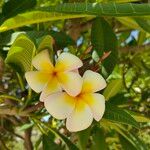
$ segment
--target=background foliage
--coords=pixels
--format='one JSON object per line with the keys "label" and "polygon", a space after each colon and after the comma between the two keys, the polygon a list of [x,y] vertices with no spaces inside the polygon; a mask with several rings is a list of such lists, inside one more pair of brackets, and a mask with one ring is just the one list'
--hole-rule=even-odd
{"label": "background foliage", "polygon": [[[88,149],[93,150],[149,150],[150,148],[150,68],[150,5],[147,0],[57,0],[53,1],[43,0],[0,0],[0,94],[0,149],[9,150],[23,149],[32,150],[32,149],[55,150],[59,149],[82,150]],[[108,87],[102,92],[107,100],[105,113],[101,122],[94,122],[91,127],[83,131],[76,133],[69,133],[65,127],[64,121],[58,121],[51,117],[43,107],[43,103],[39,101],[39,95],[35,93],[28,87],[23,74],[28,70],[32,70],[31,61],[34,55],[44,49],[48,49],[51,55],[56,54],[60,51],[68,51],[76,55],[81,58],[84,64],[80,71],[81,75],[86,69],[91,69],[100,73],[107,79]]]}

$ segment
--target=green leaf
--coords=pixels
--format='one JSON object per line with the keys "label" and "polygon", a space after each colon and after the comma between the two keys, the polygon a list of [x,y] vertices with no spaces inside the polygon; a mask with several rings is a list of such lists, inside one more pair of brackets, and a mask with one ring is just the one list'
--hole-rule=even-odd
{"label": "green leaf", "polygon": [[107,150],[107,146],[105,140],[104,132],[103,129],[97,127],[96,129],[95,127],[95,132],[92,136],[93,140],[92,139],[92,143],[93,141],[91,149],[94,150],[101,150],[99,149],[103,150]]}
{"label": "green leaf", "polygon": [[137,17],[139,18],[134,18],[134,19],[141,28],[145,31],[149,33],[150,33],[150,19],[142,18],[141,18]]}
{"label": "green leaf", "polygon": [[[130,145],[133,149],[134,150],[134,146],[136,149],[137,150],[149,150],[148,146],[133,132],[129,131],[124,127],[120,125],[118,126],[114,126],[116,131],[123,137],[125,138],[123,139],[126,139],[130,144]],[[124,148],[127,148],[127,144],[126,147]],[[128,148],[129,150],[129,147]]]}
{"label": "green leaf", "polygon": [[[43,122],[40,121],[40,120],[33,118],[35,119],[32,118],[36,125],[38,126],[39,124],[43,124],[42,125],[43,127],[40,129],[43,129],[41,130],[45,129],[43,128],[44,127],[46,128],[46,130],[53,134],[61,140],[65,145],[67,150],[71,150],[69,149],[74,150],[79,150],[77,146],[73,143],[72,142],[72,141],[67,138],[67,137],[62,134],[58,132],[54,129],[49,126],[50,125]],[[42,133],[45,133],[45,130],[44,132],[42,131]]]}
{"label": "green leaf", "polygon": [[79,148],[73,143],[71,142],[73,141],[71,141],[65,136],[64,135],[57,132],[57,133],[61,138],[62,140],[63,138],[63,142],[68,146],[66,147],[70,150],[79,150]]}
{"label": "green leaf", "polygon": [[5,60],[6,63],[8,64],[18,72],[21,73],[28,71],[32,70],[31,69],[31,64],[32,58],[35,52],[35,46],[33,42],[25,35],[24,34],[20,34],[16,39],[10,49]]}
{"label": "green leaf", "polygon": [[20,131],[24,131],[29,128],[30,128],[35,124],[32,122],[25,124],[20,127],[19,130]]}
{"label": "green leaf", "polygon": [[114,80],[110,81],[110,82],[105,89],[103,95],[104,95],[106,100],[108,100],[112,97],[114,96],[121,90],[122,86],[122,79],[118,79]]}
{"label": "green leaf", "polygon": [[88,129],[81,131],[77,133],[78,137],[80,150],[85,150],[86,148],[87,143],[90,136],[91,128],[88,128]]}
{"label": "green leaf", "polygon": [[106,52],[111,52],[109,56],[102,62],[102,64],[104,67],[108,75],[109,74],[110,74],[114,68],[117,62],[118,55],[117,46],[117,40],[115,35],[111,27],[108,23],[107,21],[106,21],[102,18],[96,18],[93,23],[91,33],[91,40],[93,48],[96,50],[100,58],[101,57],[102,57],[105,51]]}
{"label": "green leaf", "polygon": [[2,10],[2,14],[3,18],[2,16],[1,20],[6,19],[13,16],[18,15],[16,14],[21,13],[32,8],[36,5],[36,0],[10,0],[6,1],[3,5]]}
{"label": "green leaf", "polygon": [[65,19],[76,18],[85,17],[89,15],[82,14],[72,15],[74,14],[70,14],[66,15],[68,14],[53,13],[38,11],[30,11],[32,12],[28,12],[26,13],[20,14],[14,17],[9,19],[4,22],[3,23],[0,27],[0,32],[2,32],[13,29],[24,26],[33,24],[38,23],[52,21]]}
{"label": "green leaf", "polygon": [[67,3],[61,4],[53,7],[41,8],[44,10],[55,12],[67,13],[80,14],[85,14],[101,16],[136,16],[150,15],[150,11],[149,7],[150,5],[149,3],[145,4],[126,3],[124,3],[122,4],[113,2],[103,3],[90,3],[84,2],[86,3]]}
{"label": "green leaf", "polygon": [[53,50],[53,38],[49,35],[45,35],[47,36],[44,36],[38,40],[38,51],[45,50],[43,49],[48,49],[52,56]]}
{"label": "green leaf", "polygon": [[57,149],[61,150],[62,148],[58,145],[55,143],[54,144],[55,136],[55,135],[50,132],[46,135],[44,133],[43,136],[43,140],[42,138],[43,146],[43,150],[51,150],[49,149],[55,150],[59,150]]}
{"label": "green leaf", "polygon": [[119,137],[123,150],[137,150],[126,138],[121,135],[119,135]]}
{"label": "green leaf", "polygon": [[53,37],[54,37],[56,44],[57,45],[61,48],[63,48],[69,45],[75,45],[75,42],[71,39],[72,38],[68,36],[65,32],[61,32],[53,31],[52,30],[48,33]]}
{"label": "green leaf", "polygon": [[119,108],[116,106],[112,105],[108,102],[107,101],[106,106],[105,113],[103,117],[106,119],[110,120],[114,122],[125,124],[130,125],[134,127],[139,128],[139,125],[133,117],[128,113],[124,110],[120,108]]}
{"label": "green leaf", "polygon": [[128,105],[129,97],[125,97],[124,93],[119,93],[109,99],[109,102],[113,105],[125,105],[123,104]]}
{"label": "green leaf", "polygon": [[133,112],[134,111],[129,111],[133,118],[138,122],[146,122],[144,123],[148,122],[146,123],[150,122],[150,117],[149,117],[145,115],[145,116],[139,113]]}
{"label": "green leaf", "polygon": [[130,28],[131,29],[137,29],[143,32],[145,31],[146,32],[150,33],[150,23],[149,18],[139,17],[133,17],[135,18],[127,17],[117,17],[116,19],[126,26]]}

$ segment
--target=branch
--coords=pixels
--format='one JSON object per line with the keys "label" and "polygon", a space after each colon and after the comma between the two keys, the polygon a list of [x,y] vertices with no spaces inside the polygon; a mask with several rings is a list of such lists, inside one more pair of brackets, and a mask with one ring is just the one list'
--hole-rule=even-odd
{"label": "branch", "polygon": [[25,130],[24,139],[24,145],[26,149],[27,150],[33,150],[33,145],[31,139],[32,132],[32,128],[29,128]]}
{"label": "branch", "polygon": [[129,52],[134,53],[141,52],[147,50],[149,50],[150,48],[150,43],[149,43],[145,45],[133,46],[124,47],[122,48],[123,47],[119,48],[119,51],[122,53],[128,53]]}
{"label": "branch", "polygon": [[38,110],[43,108],[44,104],[41,102],[39,102],[39,103],[33,106],[29,107],[22,111],[21,110],[16,108],[12,108],[0,107],[0,115],[12,115],[25,116],[29,116],[30,114],[31,113]]}

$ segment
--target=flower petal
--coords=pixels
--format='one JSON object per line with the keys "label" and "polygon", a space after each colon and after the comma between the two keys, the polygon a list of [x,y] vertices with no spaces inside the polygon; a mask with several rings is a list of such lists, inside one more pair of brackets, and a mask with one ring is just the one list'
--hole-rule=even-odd
{"label": "flower petal", "polygon": [[75,100],[67,94],[64,92],[60,92],[53,94],[48,96],[48,97],[45,98],[44,103],[45,107],[50,114],[54,117],[58,119],[64,119],[70,115],[70,114],[73,110],[75,106]]}
{"label": "flower petal", "polygon": [[53,77],[55,78],[51,78],[51,81],[50,79],[47,85],[46,85],[40,96],[40,101],[44,101],[45,98],[49,95],[56,92],[61,91],[62,91],[61,85],[59,83],[57,79],[58,78]]}
{"label": "flower petal", "polygon": [[87,104],[82,101],[80,101],[80,100],[76,102],[76,105],[74,111],[67,117],[66,126],[69,131],[74,132],[83,130],[89,127],[91,124],[93,120],[93,116],[91,110]]}
{"label": "flower petal", "polygon": [[58,74],[58,80],[60,83],[62,87],[69,95],[74,96],[78,95],[81,91],[82,87],[82,80],[81,76],[77,73],[73,72],[62,72]]}
{"label": "flower petal", "polygon": [[96,92],[106,87],[106,82],[104,78],[98,73],[94,72],[90,70],[88,70],[84,73],[83,78],[83,83],[82,92],[85,93],[92,92]]}
{"label": "flower petal", "polygon": [[80,68],[83,64],[81,60],[76,56],[72,54],[64,52],[60,54],[56,63],[56,67],[55,65],[56,70],[63,71],[69,71],[74,70]]}
{"label": "flower petal", "polygon": [[92,111],[94,119],[97,121],[99,121],[102,117],[104,113],[105,109],[105,99],[103,95],[96,93],[92,93],[94,94],[85,94],[84,98],[82,99],[88,104]]}
{"label": "flower petal", "polygon": [[41,92],[47,83],[50,77],[51,76],[47,73],[40,71],[30,71],[25,73],[25,77],[29,85],[34,91],[38,93]]}
{"label": "flower petal", "polygon": [[33,66],[38,70],[49,71],[53,70],[54,66],[53,68],[53,65],[50,60],[48,51],[46,50],[45,50],[41,52],[34,57],[32,61]]}

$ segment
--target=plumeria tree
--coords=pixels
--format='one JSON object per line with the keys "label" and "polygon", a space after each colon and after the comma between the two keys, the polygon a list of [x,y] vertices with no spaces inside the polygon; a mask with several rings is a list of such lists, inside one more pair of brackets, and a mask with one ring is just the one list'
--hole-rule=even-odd
{"label": "plumeria tree", "polygon": [[150,103],[150,23],[150,5],[147,0],[57,0],[53,1],[43,0],[0,0],[0,7],[1,10],[0,15],[0,149],[5,150],[20,150],[24,149],[31,150],[108,150],[150,150],[150,116]]}

